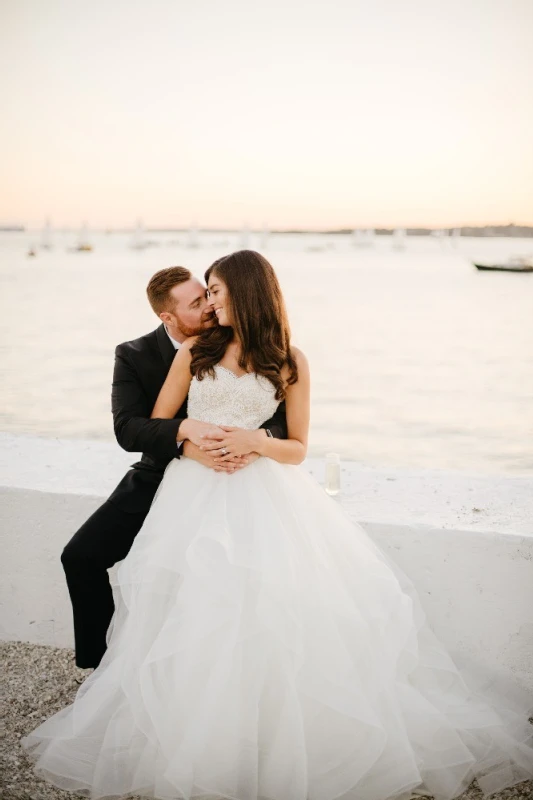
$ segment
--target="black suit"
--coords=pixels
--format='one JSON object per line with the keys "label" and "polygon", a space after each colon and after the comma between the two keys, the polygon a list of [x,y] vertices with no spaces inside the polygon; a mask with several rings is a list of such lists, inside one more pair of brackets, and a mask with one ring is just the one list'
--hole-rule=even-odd
{"label": "black suit", "polygon": [[[104,504],[83,524],[64,549],[61,557],[73,606],[76,655],[76,664],[80,667],[97,667],[106,648],[106,634],[114,609],[107,569],[126,556],[136,535],[141,528],[168,463],[179,455],[176,441],[180,424],[187,415],[187,401],[182,406],[173,420],[149,419],[175,354],[174,347],[162,325],[154,331],[135,340],[118,345],[116,349],[112,391],[112,407],[115,435],[121,447],[130,452],[142,452],[142,459],[133,465]],[[287,438],[285,408],[282,402],[273,418],[264,423],[278,438]]]}

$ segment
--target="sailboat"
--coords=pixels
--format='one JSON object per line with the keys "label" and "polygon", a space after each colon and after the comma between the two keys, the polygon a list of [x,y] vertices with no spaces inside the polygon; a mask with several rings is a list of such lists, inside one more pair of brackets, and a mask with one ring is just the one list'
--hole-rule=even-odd
{"label": "sailboat", "polygon": [[375,230],[376,229],[372,228],[370,229],[366,229],[365,233],[366,239],[366,246],[369,247],[374,247],[376,242],[375,237]]}
{"label": "sailboat", "polygon": [[364,234],[363,230],[359,229],[352,229],[352,246],[356,247],[360,247],[364,246]]}
{"label": "sailboat", "polygon": [[405,244],[406,230],[403,228],[398,228],[393,231],[393,240],[392,245],[393,249],[400,251],[405,249]]}
{"label": "sailboat", "polygon": [[250,232],[249,227],[246,223],[242,226],[239,242],[239,250],[245,250],[250,249]]}
{"label": "sailboat", "polygon": [[360,248],[368,248],[374,246],[374,229],[354,229],[352,232],[352,246]]}
{"label": "sailboat", "polygon": [[41,239],[40,248],[46,250],[52,250],[51,237],[51,224],[49,219],[47,218],[41,235]]}
{"label": "sailboat", "polygon": [[93,245],[89,242],[88,233],[88,229],[87,224],[88,223],[84,222],[80,229],[77,246],[76,244],[72,249],[71,247],[71,252],[93,252]]}
{"label": "sailboat", "polygon": [[[431,231],[431,235],[436,239],[440,247],[447,247],[453,244],[454,246],[456,243],[457,235],[454,236],[451,229],[438,229]],[[458,230],[460,233],[460,229],[455,229]]]}
{"label": "sailboat", "polygon": [[189,229],[189,234],[187,246],[192,249],[199,248],[200,244],[199,243],[199,232],[197,226],[194,224],[192,224]]}
{"label": "sailboat", "polygon": [[261,249],[266,249],[269,241],[270,235],[270,230],[267,224],[265,222],[262,227],[260,238],[260,245]]}
{"label": "sailboat", "polygon": [[131,244],[131,248],[135,250],[143,250],[151,246],[152,243],[145,239],[144,234],[144,225],[141,219],[138,219],[135,230],[134,229],[133,239]]}

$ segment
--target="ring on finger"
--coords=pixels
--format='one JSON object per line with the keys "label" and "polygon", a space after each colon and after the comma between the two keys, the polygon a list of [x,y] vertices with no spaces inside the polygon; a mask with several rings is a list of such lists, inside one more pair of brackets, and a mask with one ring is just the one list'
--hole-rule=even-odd
{"label": "ring on finger", "polygon": [[222,455],[227,455],[227,451],[225,447],[224,446],[221,450]]}

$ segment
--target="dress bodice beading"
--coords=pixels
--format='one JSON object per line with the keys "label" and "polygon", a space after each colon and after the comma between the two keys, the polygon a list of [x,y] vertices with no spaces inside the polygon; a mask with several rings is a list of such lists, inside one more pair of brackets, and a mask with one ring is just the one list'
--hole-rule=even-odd
{"label": "dress bodice beading", "polygon": [[249,373],[239,376],[218,363],[215,367],[215,379],[206,374],[203,379],[192,378],[188,398],[188,414],[190,418],[215,424],[239,427],[251,430],[259,427],[274,414],[279,404],[275,397],[275,388],[268,379],[255,373]]}

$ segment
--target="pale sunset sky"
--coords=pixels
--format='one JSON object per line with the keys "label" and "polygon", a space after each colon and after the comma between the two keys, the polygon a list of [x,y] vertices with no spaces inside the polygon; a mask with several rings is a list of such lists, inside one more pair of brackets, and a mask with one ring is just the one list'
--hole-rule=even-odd
{"label": "pale sunset sky", "polygon": [[0,0],[0,64],[2,89],[0,222],[40,226],[48,216],[55,227],[78,226],[83,219],[92,227],[132,226],[141,217],[147,227],[226,226],[327,228],[397,226],[448,226],[472,224],[533,224],[533,0],[186,0]]}

